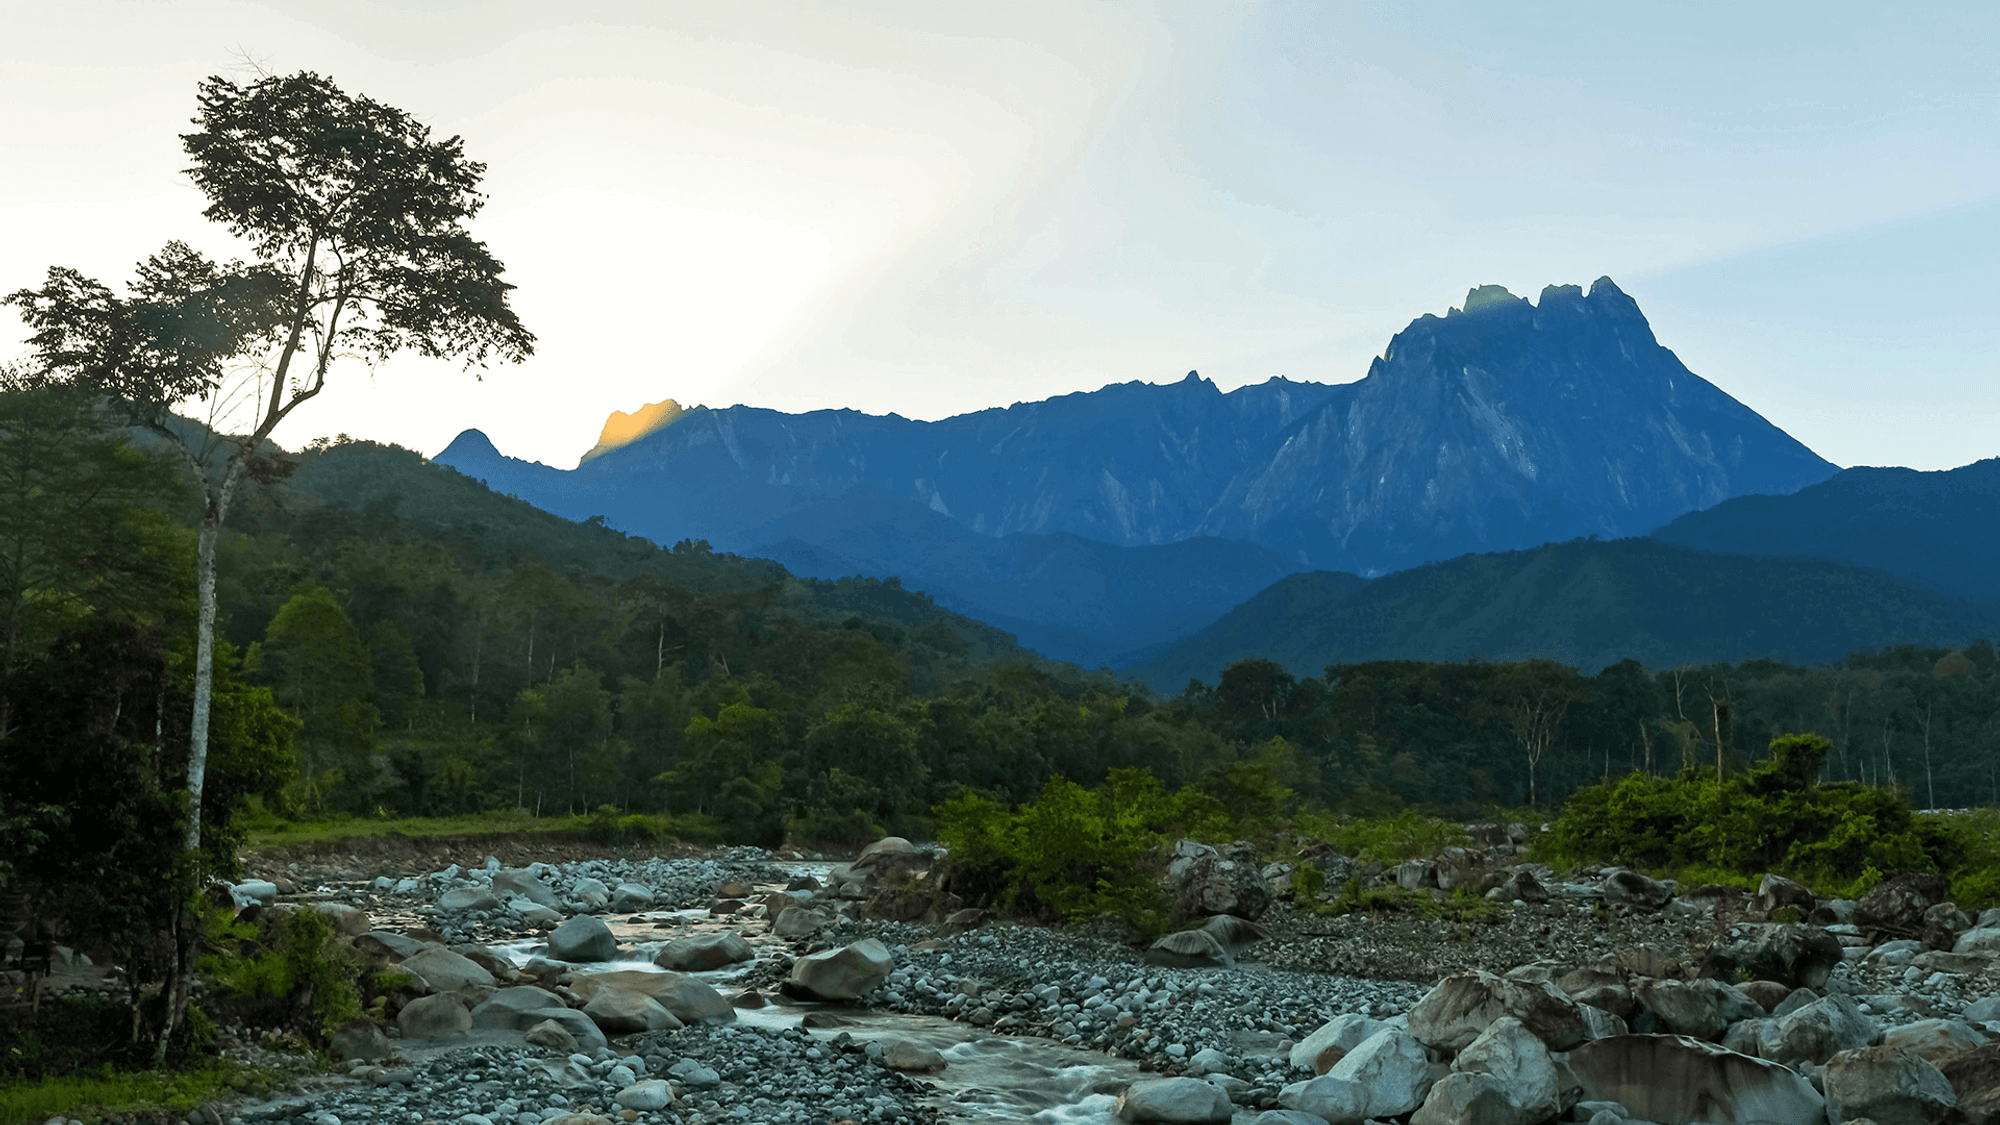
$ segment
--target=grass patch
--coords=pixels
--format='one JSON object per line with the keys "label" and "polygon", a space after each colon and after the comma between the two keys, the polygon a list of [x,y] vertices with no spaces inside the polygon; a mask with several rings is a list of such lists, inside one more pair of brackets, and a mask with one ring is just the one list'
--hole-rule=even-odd
{"label": "grass patch", "polygon": [[1465,923],[1491,918],[1502,912],[1500,907],[1482,896],[1459,890],[1439,894],[1428,891],[1414,891],[1393,885],[1377,888],[1365,888],[1358,878],[1349,880],[1339,897],[1332,902],[1316,904],[1324,909],[1312,912],[1336,915],[1358,913],[1373,916],[1407,914],[1437,920]]}
{"label": "grass patch", "polygon": [[212,1059],[192,1070],[119,1072],[108,1068],[32,1080],[14,1080],[0,1087],[0,1125],[43,1121],[58,1114],[90,1121],[108,1116],[167,1111],[179,1116],[216,1098],[244,1091],[263,1093],[271,1088],[271,1075],[241,1063]]}

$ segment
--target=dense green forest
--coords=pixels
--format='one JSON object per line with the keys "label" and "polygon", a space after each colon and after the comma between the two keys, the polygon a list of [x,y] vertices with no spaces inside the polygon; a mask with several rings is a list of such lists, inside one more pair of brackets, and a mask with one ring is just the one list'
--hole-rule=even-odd
{"label": "dense green forest", "polygon": [[[1058,776],[1094,786],[1116,769],[1143,766],[1172,787],[1221,776],[1282,746],[1288,780],[1307,799],[1362,810],[1415,802],[1443,810],[1532,803],[1551,808],[1581,784],[1634,771],[1669,775],[1689,766],[1740,774],[1779,733],[1816,731],[1832,742],[1825,777],[1907,787],[1920,807],[1994,802],[1999,688],[1992,645],[1858,653],[1832,666],[1798,667],[1762,661],[1650,670],[1629,659],[1589,677],[1555,661],[1342,663],[1300,679],[1269,660],[1248,659],[1172,698],[1034,657],[1000,632],[945,611],[891,580],[799,581],[772,562],[715,554],[697,541],[666,547],[541,512],[403,449],[343,439],[271,458],[265,480],[242,498],[219,553],[225,699],[263,698],[284,715],[282,783],[235,789],[263,817],[435,815],[511,807],[553,816],[611,808],[695,838],[815,842],[927,831],[929,810],[966,786],[1018,803]],[[117,619],[149,632],[166,652],[187,648],[190,499],[176,465],[71,411],[35,415],[22,394],[7,396],[8,540],[6,674],[26,685],[34,655],[90,620]]]}

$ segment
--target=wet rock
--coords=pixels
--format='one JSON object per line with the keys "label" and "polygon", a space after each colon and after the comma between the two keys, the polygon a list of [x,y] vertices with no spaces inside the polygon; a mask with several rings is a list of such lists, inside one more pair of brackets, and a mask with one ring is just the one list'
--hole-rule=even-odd
{"label": "wet rock", "polygon": [[790,975],[782,987],[787,994],[806,999],[844,1001],[857,999],[870,993],[886,979],[893,965],[893,960],[886,946],[876,939],[867,938],[839,949],[802,957],[794,962]]}
{"label": "wet rock", "polygon": [[1463,1049],[1498,1018],[1509,1014],[1519,1020],[1552,1050],[1569,1050],[1588,1039],[1588,1029],[1578,1005],[1550,983],[1531,984],[1506,979],[1481,971],[1446,977],[1408,1013],[1409,1032],[1425,1045],[1450,1052]]}
{"label": "wet rock", "polygon": [[883,1065],[894,1070],[915,1073],[933,1073],[945,1070],[948,1064],[941,1053],[934,1048],[901,1040],[890,1040],[885,1044],[882,1059]]}
{"label": "wet rock", "polygon": [[1150,1122],[1192,1125],[1199,1123],[1229,1122],[1233,1114],[1233,1108],[1226,1094],[1216,1086],[1193,1078],[1145,1079],[1134,1083],[1119,1097],[1115,1113],[1125,1122]]}
{"label": "wet rock", "polygon": [[1658,1122],[1711,1122],[1717,1125],[1758,1122],[1817,1122],[1825,1100],[1810,1083],[1786,1067],[1726,1050],[1713,1043],[1674,1035],[1628,1035],[1589,1042],[1571,1053],[1567,1064],[1582,1086],[1583,1100],[1619,1102],[1636,1119]]}
{"label": "wet rock", "polygon": [[709,971],[753,959],[754,953],[745,939],[736,931],[679,939],[669,942],[654,959],[654,963],[662,968],[687,972]]}
{"label": "wet rock", "polygon": [[1836,1121],[1851,1121],[1866,1117],[1881,1125],[1930,1125],[1947,1120],[1957,1106],[1957,1094],[1936,1065],[1909,1050],[1879,1045],[1844,1051],[1828,1060],[1822,1073],[1830,1116]]}
{"label": "wet rock", "polygon": [[1823,988],[1830,973],[1842,960],[1842,947],[1835,937],[1820,927],[1802,924],[1771,924],[1739,926],[1742,937],[1713,945],[1700,965],[1703,976],[1730,980],[1741,975],[1794,987]]}
{"label": "wet rock", "polygon": [[571,963],[594,963],[614,960],[618,953],[616,937],[602,920],[592,915],[579,915],[564,922],[548,935],[548,956],[553,960]]}
{"label": "wet rock", "polygon": [[594,878],[583,878],[575,881],[569,890],[574,902],[586,909],[593,910],[606,906],[611,899],[611,891],[603,882]]}
{"label": "wet rock", "polygon": [[635,913],[651,910],[656,902],[650,888],[634,883],[621,883],[613,889],[609,905],[609,909],[614,913]]}
{"label": "wet rock", "polygon": [[736,1020],[735,1007],[715,989],[702,981],[676,974],[667,974],[672,978],[653,988],[651,994],[667,1011],[685,1024],[719,1024]]}
{"label": "wet rock", "polygon": [[791,940],[807,937],[833,924],[834,918],[830,913],[814,908],[801,906],[784,911],[772,925],[772,932],[778,937]]}

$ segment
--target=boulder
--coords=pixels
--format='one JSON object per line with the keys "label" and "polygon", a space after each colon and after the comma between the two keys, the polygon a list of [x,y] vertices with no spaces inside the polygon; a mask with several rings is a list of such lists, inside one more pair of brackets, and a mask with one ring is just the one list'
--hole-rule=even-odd
{"label": "boulder", "polygon": [[1952,947],[1952,951],[1959,954],[1988,956],[2000,955],[2000,927],[1986,927],[1982,926],[1969,929],[1957,936]]}
{"label": "boulder", "polygon": [[471,1010],[470,1016],[474,1027],[510,1030],[523,1030],[542,1020],[539,1016],[531,1017],[526,1014],[546,1008],[565,1006],[561,997],[542,988],[530,986],[516,986],[499,990]]}
{"label": "boulder", "polygon": [[1739,986],[1740,990],[1761,1006],[1769,1014],[1792,993],[1793,988],[1780,982],[1765,980],[1753,980]]}
{"label": "boulder", "polygon": [[1934,1125],[1950,1118],[1959,1103],[1955,1090],[1936,1066],[1910,1050],[1878,1045],[1844,1051],[1828,1059],[1822,1073],[1830,1119],[1839,1122],[1867,1118],[1879,1125]]}
{"label": "boulder", "polygon": [[1126,1122],[1193,1123],[1227,1123],[1232,1119],[1233,1109],[1229,1098],[1220,1088],[1198,1079],[1180,1077],[1142,1080],[1132,1083],[1119,1098],[1115,1110],[1118,1119]]}
{"label": "boulder", "polygon": [[526,1031],[523,1036],[524,1042],[532,1046],[539,1046],[563,1055],[575,1053],[580,1049],[577,1041],[560,1021],[544,1018]]}
{"label": "boulder", "polygon": [[610,903],[611,891],[603,882],[594,878],[580,878],[571,886],[570,893],[573,902],[593,911]]}
{"label": "boulder", "polygon": [[1514,872],[1501,882],[1488,896],[1503,901],[1519,901],[1532,905],[1545,904],[1550,896],[1546,887],[1531,870],[1523,868]]}
{"label": "boulder", "polygon": [[893,966],[893,959],[887,947],[875,938],[867,938],[841,948],[798,958],[782,987],[787,995],[813,1000],[844,1001],[857,999],[870,993],[886,979]]}
{"label": "boulder", "polygon": [[1912,939],[1922,936],[1926,911],[1946,898],[1946,882],[1938,876],[1914,872],[1905,872],[1891,876],[1865,894],[1856,904],[1854,923],[1864,931],[1877,935],[1887,934]]}
{"label": "boulder", "polygon": [[1673,896],[1673,890],[1664,884],[1633,871],[1621,869],[1607,874],[1599,883],[1598,889],[1607,905],[1621,905],[1642,912],[1658,912]]}
{"label": "boulder", "polygon": [[608,1046],[608,1040],[592,1019],[582,1011],[566,1007],[552,1007],[525,1013],[536,1020],[531,1029],[545,1021],[553,1021],[570,1036],[576,1051],[592,1052]]}
{"label": "boulder", "polygon": [[1633,995],[1642,1011],[1651,1016],[1659,1031],[1713,1041],[1720,1039],[1729,1022],[1722,994],[1712,981],[1685,982],[1671,979],[1642,979],[1633,985]]}
{"label": "boulder", "polygon": [[448,947],[452,951],[491,973],[497,982],[504,982],[514,979],[516,972],[512,962],[502,954],[484,945],[473,943],[466,943]]}
{"label": "boulder", "polygon": [[354,906],[332,902],[317,902],[312,905],[312,909],[330,922],[339,936],[351,938],[358,937],[372,929],[366,912]]}
{"label": "boulder", "polygon": [[1620,1102],[1632,1118],[1658,1122],[1709,1122],[1719,1125],[1759,1122],[1818,1122],[1825,1101],[1812,1084],[1786,1067],[1726,1050],[1715,1044],[1683,1036],[1638,1034],[1587,1042],[1569,1055],[1568,1066],[1581,1085],[1584,1101]]}
{"label": "boulder", "polygon": [[375,930],[357,936],[352,943],[352,947],[363,956],[395,963],[422,952],[426,943],[406,935],[388,931]]}
{"label": "boulder", "polygon": [[1754,909],[1768,917],[1774,911],[1788,907],[1796,911],[1800,921],[1806,918],[1816,907],[1817,903],[1810,890],[1796,881],[1773,874],[1765,874],[1751,903]]}
{"label": "boulder", "polygon": [[1388,1025],[1358,1013],[1345,1013],[1324,1024],[1293,1046],[1288,1056],[1292,1068],[1310,1068],[1318,1075],[1324,1075],[1354,1047]]}
{"label": "boulder", "polygon": [[1606,1010],[1586,1004],[1580,1008],[1585,1020],[1588,1037],[1593,1040],[1627,1034],[1630,1030],[1627,1022],[1618,1015]]}
{"label": "boulder", "polygon": [[791,940],[807,937],[834,923],[834,917],[829,912],[811,907],[797,906],[782,912],[772,924],[772,933],[781,938]]}
{"label": "boulder", "polygon": [[1528,1125],[1548,1118],[1547,1114],[1534,1114],[1514,1103],[1501,1080],[1487,1074],[1475,1072],[1454,1072],[1431,1085],[1424,1102],[1410,1118],[1410,1125]]}
{"label": "boulder", "polygon": [[1830,994],[1767,1022],[1760,1033],[1758,1054],[1764,1058],[1791,1066],[1802,1062],[1825,1063],[1838,1053],[1871,1044],[1880,1036],[1876,1023],[1858,1008],[1853,1000],[1842,994]]}
{"label": "boulder", "polygon": [[471,960],[442,946],[431,946],[403,960],[400,966],[401,971],[419,977],[435,992],[454,992],[469,986],[494,986],[498,983],[491,972]]}
{"label": "boulder", "polygon": [[1429,859],[1413,858],[1397,864],[1391,871],[1393,880],[1401,889],[1414,891],[1439,888],[1439,883],[1436,865]]}
{"label": "boulder", "polygon": [[1773,981],[1792,987],[1823,988],[1830,973],[1842,960],[1842,948],[1837,938],[1822,928],[1804,924],[1769,924],[1740,926],[1741,938],[1711,947],[1701,964],[1701,976],[1725,979],[1747,976],[1752,979]]}
{"label": "boulder", "polygon": [[2000,1122],[2000,1040],[1985,1043],[1969,1051],[1953,1054],[1936,1064],[1953,1089],[1958,1099],[1960,1112],[1970,1125],[1995,1125]]}
{"label": "boulder", "polygon": [[389,1058],[394,1054],[394,1048],[378,1026],[367,1018],[357,1017],[348,1021],[331,1035],[330,1048],[335,1058],[343,1060],[373,1060]]}
{"label": "boulder", "polygon": [[616,988],[600,989],[581,1010],[607,1035],[618,1035],[652,1031],[675,1031],[685,1024],[651,996],[639,991]]}
{"label": "boulder", "polygon": [[902,1040],[889,1040],[884,1045],[882,1064],[890,1069],[911,1073],[933,1073],[945,1070],[948,1064],[940,1051],[934,1048]]}
{"label": "boulder", "polygon": [[523,898],[534,904],[553,910],[560,910],[563,904],[552,889],[528,871],[520,869],[497,870],[493,875],[490,884],[492,893],[496,896],[511,896]]}
{"label": "boulder", "polygon": [[1940,1065],[1951,1056],[1977,1048],[1987,1042],[1986,1037],[1961,1021],[1931,1018],[1893,1028],[1883,1034],[1880,1045],[1911,1050],[1936,1065]]}
{"label": "boulder", "polygon": [[736,1020],[735,1007],[715,989],[704,982],[678,974],[656,974],[673,978],[651,990],[651,996],[683,1024],[723,1024]]}
{"label": "boulder", "polygon": [[1288,1110],[1309,1115],[1319,1121],[1336,1125],[1358,1125],[1367,1118],[1368,1090],[1358,1082],[1328,1074],[1284,1086],[1279,1093],[1279,1104]]}
{"label": "boulder", "polygon": [[1536,984],[1508,980],[1483,971],[1445,977],[1408,1014],[1409,1032],[1425,1045],[1449,1052],[1463,1049],[1500,1016],[1515,1016],[1552,1050],[1569,1050],[1588,1039],[1588,1028],[1578,1005],[1548,981]]}
{"label": "boulder", "polygon": [[1496,1080],[1508,1100],[1526,1114],[1524,1121],[1542,1121],[1560,1113],[1560,1088],[1554,1062],[1545,1044],[1514,1017],[1504,1016],[1495,1021],[1477,1038],[1457,1055],[1452,1065],[1455,1071],[1470,1074],[1484,1074]]}
{"label": "boulder", "polygon": [[1253,845],[1235,842],[1218,849],[1210,849],[1216,853],[1193,860],[1187,867],[1172,901],[1178,913],[1189,916],[1228,914],[1250,919],[1260,916],[1270,906],[1270,895],[1261,878],[1261,868]]}
{"label": "boulder", "polygon": [[1945,951],[1953,950],[1959,934],[1973,928],[1973,920],[1953,903],[1945,902],[1932,906],[1925,912],[1919,937],[1931,949]]}
{"label": "boulder", "polygon": [[651,890],[645,886],[633,883],[621,883],[613,889],[609,905],[609,909],[614,913],[634,913],[653,909],[655,900]]}
{"label": "boulder", "polygon": [[754,953],[745,939],[734,931],[679,939],[669,942],[655,958],[654,963],[661,968],[686,972],[709,971],[754,958]]}
{"label": "boulder", "polygon": [[1234,957],[1214,934],[1202,927],[1169,934],[1152,944],[1142,955],[1142,960],[1148,964],[1176,968],[1228,968],[1234,966]]}
{"label": "boulder", "polygon": [[445,994],[437,994],[416,999],[406,1003],[397,1016],[397,1025],[404,1040],[431,1041],[461,1037],[471,1030],[472,1022],[469,1012],[456,997]]}
{"label": "boulder", "polygon": [[648,1079],[639,1081],[622,1089],[613,1099],[616,1104],[626,1109],[639,1112],[647,1112],[665,1109],[672,1102],[672,1093],[665,1079]]}
{"label": "boulder", "polygon": [[618,953],[616,937],[601,919],[590,915],[578,915],[565,922],[548,935],[548,957],[553,960],[571,963],[590,963],[614,960]]}
{"label": "boulder", "polygon": [[264,880],[248,880],[230,887],[230,891],[234,905],[239,908],[254,905],[270,906],[277,901],[279,890],[275,882]]}
{"label": "boulder", "polygon": [[1324,1077],[1354,1082],[1367,1092],[1366,1117],[1385,1118],[1408,1113],[1422,1105],[1432,1081],[1432,1076],[1423,1044],[1401,1027],[1388,1026],[1368,1037],[1345,1055]]}

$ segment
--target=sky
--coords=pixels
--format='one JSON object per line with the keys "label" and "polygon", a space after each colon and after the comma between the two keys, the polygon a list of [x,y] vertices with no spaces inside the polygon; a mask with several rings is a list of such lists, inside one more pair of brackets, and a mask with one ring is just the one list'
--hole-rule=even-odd
{"label": "sky", "polygon": [[[35,285],[58,263],[114,284],[171,238],[229,257],[248,254],[202,217],[180,145],[203,77],[308,70],[414,115],[488,165],[475,233],[505,265],[537,354],[476,376],[449,364],[401,356],[372,369],[350,359],[275,435],[287,447],[340,432],[436,453],[464,428],[482,428],[505,453],[567,467],[593,444],[608,414],[659,400],[800,410],[841,407],[927,419],[1133,380],[1171,383],[1193,368],[1227,389],[1268,378],[1352,382],[1407,322],[1493,282],[1532,297],[1545,285],[1613,276],[1687,365],[1836,463],[1945,468],[2000,454],[2000,69],[1990,65],[2000,5],[1427,3],[588,2],[0,3],[0,291]],[[26,329],[0,309],[0,359],[24,356]]]}

